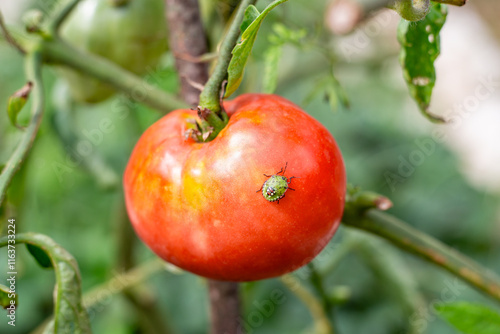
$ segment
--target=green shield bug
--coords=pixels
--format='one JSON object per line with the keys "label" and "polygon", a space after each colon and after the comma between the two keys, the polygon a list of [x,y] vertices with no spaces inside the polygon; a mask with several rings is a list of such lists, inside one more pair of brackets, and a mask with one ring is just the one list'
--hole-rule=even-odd
{"label": "green shield bug", "polygon": [[287,190],[296,190],[288,187],[293,178],[299,178],[294,176],[288,178],[284,176],[287,168],[287,162],[284,168],[282,167],[280,171],[272,175],[262,174],[268,178],[257,192],[261,191],[264,198],[268,201],[272,202],[277,201],[279,205],[279,200],[283,198]]}

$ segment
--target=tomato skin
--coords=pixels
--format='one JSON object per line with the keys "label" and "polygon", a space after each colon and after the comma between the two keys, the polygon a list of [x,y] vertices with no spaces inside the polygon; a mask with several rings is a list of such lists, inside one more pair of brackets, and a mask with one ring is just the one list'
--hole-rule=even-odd
{"label": "tomato skin", "polygon": [[[127,70],[139,75],[143,75],[153,66],[157,64],[161,56],[167,49],[167,30],[164,0],[131,0],[123,6],[114,5],[108,0],[82,0],[72,12],[63,25],[61,33],[63,38],[69,43],[88,52],[93,53],[108,59]],[[113,87],[80,72],[63,68],[60,73],[68,81],[73,98],[79,102],[92,103],[101,102],[116,93]]]}
{"label": "tomato skin", "polygon": [[[250,281],[278,276],[294,270],[309,262],[324,248],[337,229],[343,212],[346,183],[345,169],[340,152],[333,138],[326,128],[286,99],[274,95],[246,94],[224,104],[230,118],[228,124],[212,142],[198,143],[191,139],[185,139],[186,120],[195,117],[196,112],[191,110],[177,110],[167,115],[154,124],[142,135],[131,156],[124,175],[125,200],[130,219],[139,237],[161,258],[193,273],[213,279],[233,281]],[[286,177],[296,176],[289,185],[296,191],[288,190],[281,202],[268,202],[258,190],[267,179],[263,174],[276,174],[287,163]]]}

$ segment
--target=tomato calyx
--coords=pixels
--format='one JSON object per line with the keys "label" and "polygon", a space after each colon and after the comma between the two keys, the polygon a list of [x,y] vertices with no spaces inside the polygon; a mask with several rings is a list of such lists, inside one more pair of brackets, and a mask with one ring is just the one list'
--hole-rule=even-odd
{"label": "tomato calyx", "polygon": [[222,109],[218,114],[214,112],[207,108],[201,107],[203,106],[198,106],[197,109],[191,109],[197,111],[199,119],[192,118],[187,120],[187,129],[185,133],[186,139],[191,138],[197,142],[201,143],[206,142],[213,140],[222,129],[227,125],[229,118],[226,112]]}

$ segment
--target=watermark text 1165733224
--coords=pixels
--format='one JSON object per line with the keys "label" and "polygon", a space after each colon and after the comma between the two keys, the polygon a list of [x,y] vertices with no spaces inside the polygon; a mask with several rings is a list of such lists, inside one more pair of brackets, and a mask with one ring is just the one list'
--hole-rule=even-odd
{"label": "watermark text 1165733224", "polygon": [[7,229],[8,236],[7,259],[7,277],[8,297],[10,300],[10,302],[6,309],[7,309],[8,324],[15,327],[16,315],[16,302],[15,298],[16,288],[16,277],[17,273],[16,266],[16,240],[15,219],[9,219]]}

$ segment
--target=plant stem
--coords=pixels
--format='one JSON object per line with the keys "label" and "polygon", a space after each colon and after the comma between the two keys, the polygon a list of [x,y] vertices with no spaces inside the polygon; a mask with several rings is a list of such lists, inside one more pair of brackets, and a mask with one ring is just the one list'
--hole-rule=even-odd
{"label": "plant stem", "polygon": [[222,333],[227,334],[232,334],[241,333],[240,314],[239,287],[239,283],[212,280],[208,280],[209,294],[210,301],[211,329],[211,334],[218,334]]}
{"label": "plant stem", "polygon": [[[208,76],[208,70],[206,66],[197,66],[193,63],[185,61],[178,55],[196,56],[200,54],[205,54],[208,52],[206,43],[200,44],[194,42],[205,38],[204,34],[197,1],[167,0],[166,2],[169,13],[168,19],[171,30],[170,35],[182,36],[182,39],[174,38],[170,45],[173,52],[176,57],[176,66],[180,72],[184,74],[186,78],[194,82],[204,84]],[[241,328],[239,323],[240,313],[239,284],[234,282],[224,282],[213,280],[208,280],[208,286],[210,303],[211,323],[211,332],[214,334],[231,334],[238,333]],[[198,92],[193,99],[193,88],[189,89],[183,89],[181,92],[183,98],[190,103],[198,99]],[[219,91],[222,81],[217,85],[216,98],[217,103],[219,103]],[[221,69],[220,66],[216,73],[221,72],[224,77],[227,70],[227,66]],[[212,113],[212,115],[218,119],[218,116]],[[182,27],[190,27],[185,29]],[[203,32],[203,36],[199,35]]]}
{"label": "plant stem", "polygon": [[304,287],[303,287],[298,279],[289,274],[288,274],[281,277],[280,279],[284,285],[298,297],[308,308],[311,314],[314,321],[315,327],[314,333],[321,334],[334,334],[334,330],[332,325],[329,320],[322,306],[320,301],[317,300],[315,296],[311,293]]}
{"label": "plant stem", "polygon": [[204,62],[196,62],[187,59],[194,59],[198,58],[207,52],[206,34],[201,23],[200,12],[197,0],[166,0],[166,5],[169,29],[169,44],[174,53],[176,64],[180,79],[181,85],[181,96],[187,103],[194,107],[198,105],[200,92],[192,83],[203,84],[208,80],[208,64]]}
{"label": "plant stem", "polygon": [[[223,82],[227,75],[227,71],[232,55],[232,51],[238,40],[240,32],[240,25],[243,19],[244,13],[246,9],[249,5],[254,4],[256,0],[242,0],[229,29],[221,45],[217,64],[213,72],[205,86],[200,96],[200,106],[209,110],[214,113],[216,118],[217,117],[224,122],[224,127],[227,122],[227,116],[221,108],[220,102],[221,90]],[[214,128],[211,138],[215,138],[220,130],[218,124],[207,118],[207,122]]]}
{"label": "plant stem", "polygon": [[308,265],[310,272],[309,280],[318,294],[321,300],[321,304],[326,314],[329,315],[332,309],[333,305],[330,300],[324,288],[323,278],[317,270],[313,262],[310,262]]}
{"label": "plant stem", "polygon": [[42,59],[41,54],[36,51],[35,52],[28,54],[26,58],[26,65],[27,79],[33,83],[33,89],[30,97],[33,99],[32,108],[32,116],[30,122],[17,147],[7,162],[0,175],[0,204],[2,204],[9,184],[16,172],[19,168],[26,157],[28,152],[32,145],[38,131],[44,112],[44,90],[41,70],[42,66]]}
{"label": "plant stem", "polygon": [[140,283],[154,274],[166,269],[165,263],[161,259],[155,258],[124,273],[116,275],[108,281],[94,288],[90,291],[84,294],[83,299],[83,303],[86,309],[88,309],[113,295]]}
{"label": "plant stem", "polygon": [[492,272],[476,263],[471,259],[437,240],[413,228],[402,221],[388,214],[372,209],[366,211],[359,210],[347,204],[342,222],[346,225],[361,229],[384,238],[400,248],[439,266],[496,300],[500,302],[500,279]]}
{"label": "plant stem", "polygon": [[74,8],[78,4],[80,0],[67,0],[66,2],[56,8],[50,16],[47,23],[47,32],[50,34],[48,35],[54,37],[58,34],[58,29]]}
{"label": "plant stem", "polygon": [[0,11],[0,29],[4,36],[6,41],[20,52],[23,54],[26,54],[26,52],[22,46],[17,42],[15,38],[12,37],[10,33],[5,24],[2,13]]}
{"label": "plant stem", "polygon": [[59,39],[48,41],[44,41],[40,44],[43,57],[46,62],[65,65],[92,76],[105,82],[122,91],[126,92],[128,97],[134,100],[145,104],[153,108],[166,112],[176,109],[186,108],[188,105],[176,97],[150,84],[146,81],[135,75],[127,71],[110,61],[101,57],[76,49]]}
{"label": "plant stem", "polygon": [[433,2],[457,6],[462,6],[466,4],[467,2],[467,0],[432,0]]}

